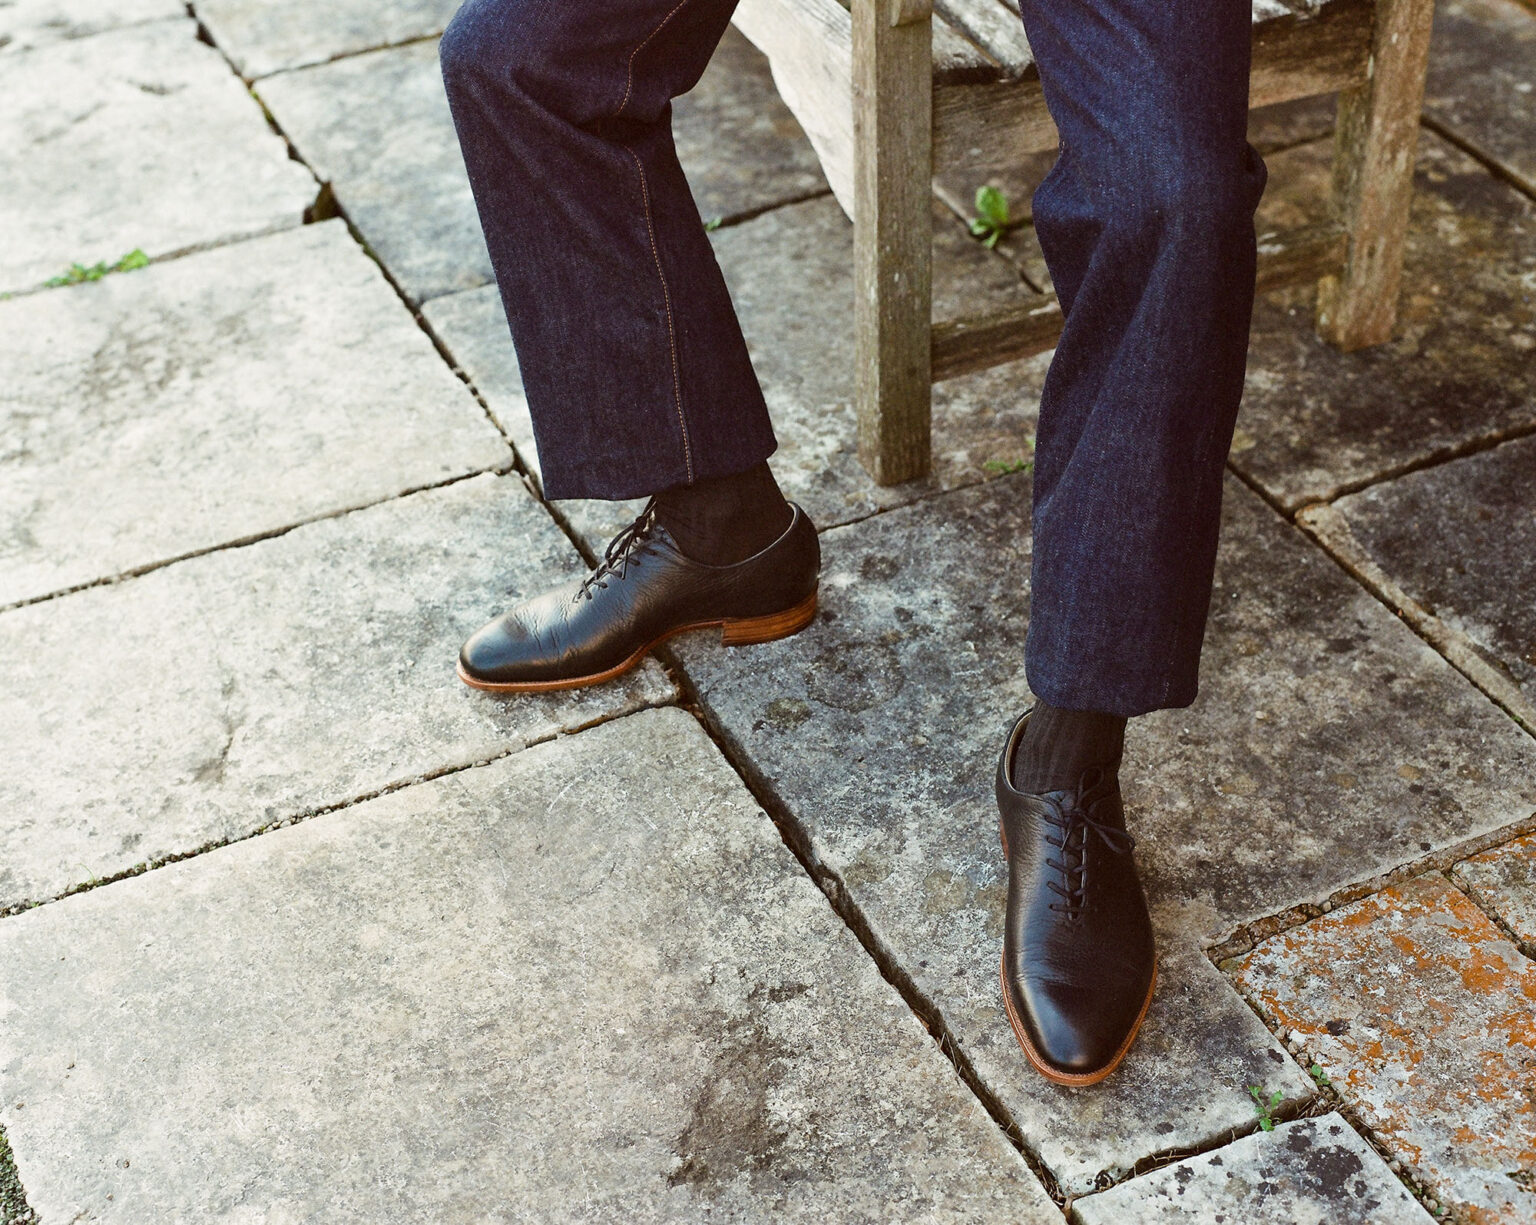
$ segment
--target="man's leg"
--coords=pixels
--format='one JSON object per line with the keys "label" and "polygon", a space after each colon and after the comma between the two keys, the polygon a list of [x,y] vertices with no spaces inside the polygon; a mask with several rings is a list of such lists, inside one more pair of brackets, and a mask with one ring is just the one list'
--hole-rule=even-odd
{"label": "man's leg", "polygon": [[1241,396],[1254,288],[1255,248],[1253,213],[1267,178],[1263,161],[1246,140],[1251,31],[1249,7],[1226,0],[1197,0],[1172,6],[1157,0],[1022,0],[1025,24],[1062,142],[1061,158],[1034,197],[1035,226],[1065,315],[1064,329],[1043,390],[1035,466],[1031,619],[1026,653],[1030,687],[1052,706],[1129,716],[1193,701],[1215,556],[1224,464]]}
{"label": "man's leg", "polygon": [[735,0],[467,0],[443,34],[440,56],[447,92],[522,372],[548,497],[624,499],[743,471],[768,457],[776,443],[725,285],[676,154],[671,131],[671,99],[697,82],[728,23]]}
{"label": "man's leg", "polygon": [[817,552],[814,527],[786,503],[765,463],[776,442],[724,282],[677,157],[670,128],[671,99],[695,85],[725,29],[736,0],[467,0],[443,35],[440,56],[448,97],[520,363],[547,497],[620,499],[655,494],[638,521],[616,539],[602,565],[577,587],[525,601],[474,634],[460,655],[460,676],[476,687],[510,691],[562,688],[604,680],[635,665],[654,642],[695,624],[720,624],[731,642],[763,641],[803,627],[814,608]]}
{"label": "man's leg", "polygon": [[1139,1025],[1152,989],[1153,943],[1121,810],[1117,777],[1126,717],[1193,701],[1214,565],[1224,466],[1242,390],[1255,272],[1254,212],[1266,180],[1265,165],[1246,139],[1251,30],[1248,6],[1225,0],[1022,0],[1023,18],[1061,141],[1061,157],[1034,197],[1034,222],[1065,315],[1064,328],[1043,389],[1035,464],[1031,614],[1026,653],[1027,679],[1041,702],[1009,737],[1000,766],[999,795],[1012,856],[1004,973],[1005,998],[1020,1042],[1043,1072],[1066,1083],[1091,1083],[1114,1069]]}

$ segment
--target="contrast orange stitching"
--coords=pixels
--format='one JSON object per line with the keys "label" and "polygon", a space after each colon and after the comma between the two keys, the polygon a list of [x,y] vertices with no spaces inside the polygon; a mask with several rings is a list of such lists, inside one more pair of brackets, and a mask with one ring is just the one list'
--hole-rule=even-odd
{"label": "contrast orange stitching", "polygon": [[639,175],[650,244],[662,289],[668,326],[674,384],[675,405],[680,424],[685,456],[685,466],[689,483],[693,483],[694,475],[688,429],[682,406],[679,364],[675,328],[669,290],[656,242],[648,189],[648,184],[642,163],[637,154],[627,146],[621,146],[634,162]]}
{"label": "contrast orange stitching", "polygon": [[632,92],[634,60],[638,54],[688,2],[688,0],[680,0],[675,6],[652,31],[649,35],[633,49],[628,61],[626,73],[626,87],[621,101],[613,114],[614,119],[621,115]]}

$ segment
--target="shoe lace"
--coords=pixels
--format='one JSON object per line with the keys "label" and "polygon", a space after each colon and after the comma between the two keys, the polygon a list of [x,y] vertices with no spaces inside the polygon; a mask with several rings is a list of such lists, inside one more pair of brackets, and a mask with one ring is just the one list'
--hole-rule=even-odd
{"label": "shoe lace", "polygon": [[622,581],[632,563],[655,549],[651,534],[656,525],[657,498],[651,497],[635,520],[614,536],[607,546],[602,559],[593,571],[582,582],[572,598],[592,600],[594,588],[606,588],[610,577]]}
{"label": "shoe lace", "polygon": [[1061,831],[1060,839],[1045,834],[1046,841],[1062,852],[1063,860],[1048,857],[1045,862],[1062,873],[1062,881],[1046,881],[1049,888],[1064,900],[1050,903],[1050,909],[1074,919],[1080,913],[1086,899],[1085,862],[1086,841],[1090,834],[1096,836],[1110,853],[1129,854],[1135,846],[1135,838],[1121,827],[1096,818],[1095,809],[1112,794],[1116,775],[1100,767],[1091,767],[1083,773],[1068,800],[1043,817],[1043,821]]}

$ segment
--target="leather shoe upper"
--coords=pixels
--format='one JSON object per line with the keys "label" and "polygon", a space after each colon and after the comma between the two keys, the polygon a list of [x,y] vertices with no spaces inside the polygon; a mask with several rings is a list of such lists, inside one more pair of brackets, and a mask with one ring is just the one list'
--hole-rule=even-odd
{"label": "leather shoe upper", "polygon": [[1010,868],[1004,942],[1003,980],[1011,1012],[1040,1062],[1059,1076],[1090,1078],[1113,1067],[1138,1027],[1150,993],[1155,967],[1155,950],[1150,918],[1131,852],[1135,842],[1126,830],[1117,776],[1111,768],[1086,770],[1075,789],[1034,793],[1018,791],[1011,782],[1012,754],[1029,716],[1027,711],[1009,735],[998,766],[996,789]]}
{"label": "leather shoe upper", "polygon": [[771,615],[796,606],[816,591],[820,558],[818,537],[803,509],[791,503],[792,519],[782,535],[761,552],[734,565],[710,566],[688,558],[656,518],[654,498],[632,524],[610,542],[600,563],[588,576],[522,602],[476,631],[462,646],[459,666],[473,679],[493,683],[551,682],[593,676],[617,667],[667,635],[689,625]]}

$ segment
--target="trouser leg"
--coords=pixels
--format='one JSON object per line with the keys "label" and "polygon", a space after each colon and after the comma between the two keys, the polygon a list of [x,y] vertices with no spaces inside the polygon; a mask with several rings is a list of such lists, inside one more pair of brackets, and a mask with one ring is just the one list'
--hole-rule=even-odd
{"label": "trouser leg", "polygon": [[520,364],[547,496],[621,499],[743,471],[764,460],[776,447],[767,412],[722,276],[676,155],[671,132],[671,99],[696,83],[728,23],[735,0],[467,0],[444,33],[439,52],[449,101]]}
{"label": "trouser leg", "polygon": [[1248,5],[1225,0],[1022,0],[1023,17],[1063,150],[1033,199],[1034,222],[1065,315],[1064,329],[1043,388],[1035,465],[1031,618],[1025,657],[1031,689],[1054,706],[1129,715],[1193,701],[1214,565],[1224,468],[1243,384],[1256,267],[1253,214],[1266,180],[1265,164],[1246,139],[1251,29]]}

